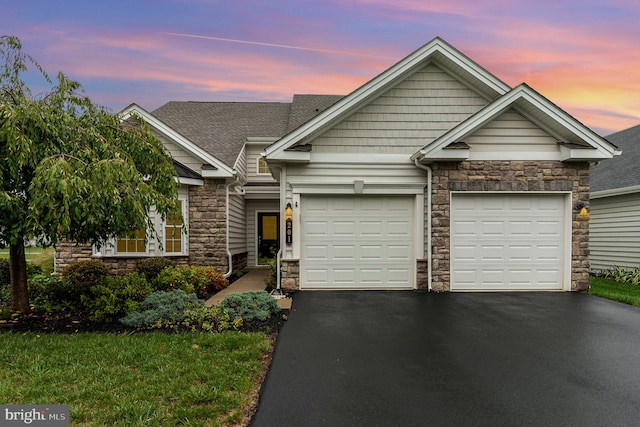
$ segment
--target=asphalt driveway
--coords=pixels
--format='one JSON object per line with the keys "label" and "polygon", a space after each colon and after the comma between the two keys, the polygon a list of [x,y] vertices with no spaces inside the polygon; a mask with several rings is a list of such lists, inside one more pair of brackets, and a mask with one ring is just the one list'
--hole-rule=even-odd
{"label": "asphalt driveway", "polygon": [[280,334],[271,369],[264,384],[253,426],[329,426],[574,425],[585,426],[638,425],[640,418],[640,309],[586,295],[571,293],[530,293],[440,294],[412,292],[307,291],[296,293],[290,318]]}

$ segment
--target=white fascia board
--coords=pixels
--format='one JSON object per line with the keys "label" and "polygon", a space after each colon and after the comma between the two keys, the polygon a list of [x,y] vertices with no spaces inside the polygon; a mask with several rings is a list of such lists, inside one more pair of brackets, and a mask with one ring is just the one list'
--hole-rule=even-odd
{"label": "white fascia board", "polygon": [[293,151],[281,151],[270,156],[266,152],[260,153],[268,160],[274,160],[290,162],[297,162],[308,163],[311,158],[311,152]]}
{"label": "white fascia board", "polygon": [[203,186],[204,184],[204,180],[200,179],[190,178],[180,177],[176,177],[176,181],[180,184],[192,186]]}
{"label": "white fascia board", "polygon": [[126,120],[134,114],[141,116],[146,122],[175,142],[186,151],[203,162],[217,168],[218,176],[223,177],[230,177],[234,175],[234,171],[222,162],[205,151],[171,128],[136,104],[132,104],[119,114],[121,120]]}
{"label": "white fascia board", "polygon": [[633,185],[635,186],[630,186],[611,189],[594,192],[590,193],[590,199],[594,199],[601,198],[610,197],[629,194],[638,193],[640,192],[640,185]]}
{"label": "white fascia board", "polygon": [[610,158],[614,156],[615,149],[603,139],[526,85],[522,84],[484,108],[437,139],[427,146],[417,152],[412,156],[412,160],[430,158],[431,154],[436,154],[447,145],[453,142],[463,141],[467,136],[481,128],[507,110],[515,106],[518,101],[523,100],[528,102],[541,112],[564,127],[578,137],[591,145],[602,157],[595,157],[591,160]]}
{"label": "white fascia board", "polygon": [[250,145],[271,144],[275,142],[280,138],[276,137],[247,137],[246,140],[246,144]]}
{"label": "white fascia board", "polygon": [[296,143],[322,129],[361,105],[377,93],[381,93],[394,82],[420,65],[425,65],[430,57],[437,52],[450,59],[466,71],[493,89],[499,94],[507,93],[511,88],[440,38],[436,38],[431,41],[357,89],[317,116],[296,129],[265,149],[265,155],[267,159],[275,158],[282,152]]}
{"label": "white fascia board", "polygon": [[608,155],[608,153],[598,148],[590,149],[586,148],[584,149],[574,148],[570,148],[562,146],[560,148],[560,161],[597,161],[607,159],[613,157]]}
{"label": "white fascia board", "polygon": [[395,164],[414,164],[410,160],[408,154],[402,154],[350,153],[311,153],[311,163],[328,163],[336,165],[341,164]]}
{"label": "white fascia board", "polygon": [[524,84],[515,89],[520,89],[521,98],[529,102],[548,117],[564,127],[576,136],[590,145],[598,152],[604,155],[600,159],[612,158],[616,153],[616,148],[594,132],[582,124],[570,115]]}

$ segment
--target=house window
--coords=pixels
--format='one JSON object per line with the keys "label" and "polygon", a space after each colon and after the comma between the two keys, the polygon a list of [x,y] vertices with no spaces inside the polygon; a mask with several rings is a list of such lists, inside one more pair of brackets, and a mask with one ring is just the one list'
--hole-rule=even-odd
{"label": "house window", "polygon": [[138,254],[147,252],[147,249],[145,239],[145,234],[146,234],[144,230],[139,230],[128,235],[118,237],[116,240],[116,253],[133,253]]}
{"label": "house window", "polygon": [[[170,216],[166,218],[164,226],[164,234],[165,240],[164,245],[165,253],[177,253],[182,254],[184,251],[184,236],[182,229],[184,224],[182,218],[175,216]],[[183,214],[183,217],[186,216],[184,209],[184,200],[179,200],[178,202],[180,209]]]}
{"label": "house window", "polygon": [[257,174],[260,175],[270,175],[270,170],[268,165],[264,158],[265,157],[259,157],[257,160]]}

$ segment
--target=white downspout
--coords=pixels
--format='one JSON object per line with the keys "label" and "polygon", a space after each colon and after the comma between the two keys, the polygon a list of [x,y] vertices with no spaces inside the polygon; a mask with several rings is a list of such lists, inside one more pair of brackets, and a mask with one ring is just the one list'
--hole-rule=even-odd
{"label": "white downspout", "polygon": [[[276,289],[274,293],[276,295],[283,295],[281,281],[281,261],[283,250],[287,242],[283,242],[283,237],[285,234],[281,232],[280,235],[280,239],[279,250],[277,254],[276,276]],[[280,172],[280,191],[279,212],[281,213],[284,211],[283,206],[285,205],[286,197],[286,169],[283,167],[279,168]],[[283,229],[282,224],[282,220],[283,218],[281,214],[281,230]]]}
{"label": "white downspout", "polygon": [[432,292],[432,212],[431,208],[432,196],[432,171],[431,167],[421,164],[416,157],[414,161],[415,166],[426,171],[427,171],[427,251],[428,273],[428,291]]}
{"label": "white downspout", "polygon": [[229,243],[230,237],[229,231],[230,219],[229,213],[230,213],[229,205],[230,195],[230,188],[238,183],[240,178],[236,171],[233,181],[226,186],[226,251],[228,258],[228,272],[224,274],[224,278],[229,278],[233,271],[233,261]]}

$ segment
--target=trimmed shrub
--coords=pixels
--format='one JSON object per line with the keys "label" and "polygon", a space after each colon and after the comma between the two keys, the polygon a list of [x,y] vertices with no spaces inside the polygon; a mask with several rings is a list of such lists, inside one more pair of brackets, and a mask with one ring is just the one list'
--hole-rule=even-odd
{"label": "trimmed shrub", "polygon": [[167,267],[174,267],[175,263],[168,258],[164,257],[153,257],[140,260],[136,266],[135,271],[143,275],[149,283],[153,282],[157,278],[161,271]]}
{"label": "trimmed shrub", "polygon": [[276,300],[268,293],[264,291],[251,291],[245,292],[230,294],[221,302],[220,307],[227,309],[232,318],[239,317],[246,321],[256,319],[262,321],[266,320],[272,316],[278,314],[281,310],[278,305]]}
{"label": "trimmed shrub", "polygon": [[158,276],[154,284],[155,290],[165,291],[175,289],[181,289],[188,293],[196,293],[199,298],[205,298],[209,295],[227,287],[228,283],[224,276],[212,267],[190,266],[192,267],[168,267],[162,270]]}
{"label": "trimmed shrub", "polygon": [[120,322],[128,326],[135,327],[166,327],[181,322],[184,318],[185,310],[204,306],[204,301],[197,298],[195,294],[187,294],[182,290],[178,289],[169,291],[157,291],[148,295],[144,300],[137,311],[129,314],[121,319]]}
{"label": "trimmed shrub", "polygon": [[83,306],[91,310],[90,320],[95,321],[102,321],[113,322],[137,310],[146,296],[152,292],[152,288],[142,274],[137,272],[132,272],[126,276],[119,278],[115,278],[107,277],[104,284],[92,287],[89,296],[83,296],[82,301]]}
{"label": "trimmed shrub", "polygon": [[240,317],[232,318],[227,309],[217,306],[212,307],[202,307],[185,310],[184,318],[179,325],[192,332],[198,331],[211,332],[223,332],[231,329],[238,330],[243,326],[243,319]]}
{"label": "trimmed shrub", "polygon": [[90,296],[90,291],[92,287],[103,285],[108,273],[108,269],[101,261],[95,260],[83,260],[70,265],[64,268],[61,274],[61,278],[62,284],[51,296],[54,303],[66,302],[72,305],[79,305],[82,300],[82,296]]}

